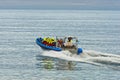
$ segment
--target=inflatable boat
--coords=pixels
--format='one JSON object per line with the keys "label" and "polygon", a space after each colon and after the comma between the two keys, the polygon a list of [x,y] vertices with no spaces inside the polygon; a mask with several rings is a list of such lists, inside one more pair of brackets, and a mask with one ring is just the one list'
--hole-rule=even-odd
{"label": "inflatable boat", "polygon": [[[55,45],[50,45],[51,43],[52,38],[49,38],[49,37],[47,38],[48,41],[46,41],[47,43],[44,43],[45,40],[44,40],[45,38],[42,38],[41,37],[36,39],[36,43],[37,43],[37,45],[39,45],[42,48],[46,50],[63,51],[63,50],[67,50],[70,51],[71,53],[76,53],[78,55],[81,54],[83,51],[82,48],[79,48],[77,47],[77,42],[78,42],[77,38],[74,37],[65,37],[62,39],[62,45],[60,44],[61,42],[60,40],[61,40],[61,38],[53,39],[54,42],[55,42]],[[69,39],[70,40],[71,39],[71,40],[74,40],[75,43],[74,44],[72,47],[69,41],[69,44],[65,44],[65,43],[67,43],[68,41],[66,42],[66,40],[68,40]],[[63,45],[64,44],[64,45]],[[68,46],[69,45],[69,46]]]}

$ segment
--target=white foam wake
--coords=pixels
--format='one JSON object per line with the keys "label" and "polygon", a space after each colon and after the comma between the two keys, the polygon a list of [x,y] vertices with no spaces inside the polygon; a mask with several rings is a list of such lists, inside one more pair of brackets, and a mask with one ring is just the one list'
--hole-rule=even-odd
{"label": "white foam wake", "polygon": [[46,56],[58,58],[71,61],[81,61],[81,59],[73,57],[72,53],[71,53],[68,51],[63,51],[59,52],[53,51],[45,51],[41,54],[44,56]]}
{"label": "white foam wake", "polygon": [[[96,63],[99,64],[112,65],[116,66],[120,66],[120,55],[109,54],[107,53],[103,53],[95,51],[85,51],[83,55],[84,55],[84,57],[87,57],[85,59],[90,62]],[[86,53],[86,56],[85,55]]]}
{"label": "white foam wake", "polygon": [[81,55],[77,55],[74,53],[73,55],[71,52],[67,51],[63,51],[59,52],[55,51],[45,51],[41,54],[44,56],[46,56],[58,58],[70,61],[75,61],[88,63],[98,65],[102,65],[100,64],[104,65],[102,64],[111,65],[115,65],[120,66],[120,55],[116,55],[112,54],[104,53],[99,52],[90,50],[85,50]]}

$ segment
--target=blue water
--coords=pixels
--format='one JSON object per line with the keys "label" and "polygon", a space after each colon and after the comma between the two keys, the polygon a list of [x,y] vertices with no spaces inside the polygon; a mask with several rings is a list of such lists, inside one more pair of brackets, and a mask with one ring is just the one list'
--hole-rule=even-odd
{"label": "blue water", "polygon": [[[120,58],[119,60],[120,52],[120,19],[120,11],[106,11],[84,10],[76,11],[68,10],[70,11],[58,10],[0,10],[0,80],[120,80]],[[50,35],[57,36],[77,36],[80,42],[78,47],[82,47],[82,48],[90,53],[89,50],[93,51],[96,54],[100,52],[103,54],[105,53],[109,55],[115,55],[119,57],[115,59],[117,63],[110,63],[112,62],[106,59],[108,59],[112,60],[113,58],[108,58],[104,57],[104,61],[105,59],[107,60],[102,62],[98,61],[96,63],[100,62],[101,66],[86,63],[78,62],[68,62],[70,61],[63,60],[56,58],[52,58],[41,56],[41,54],[43,51],[40,47],[36,45],[35,40],[37,37],[44,36],[52,36]],[[48,69],[49,68],[44,66],[46,66],[47,64],[47,66],[52,65],[52,67]],[[71,65],[68,64],[70,63]]]}

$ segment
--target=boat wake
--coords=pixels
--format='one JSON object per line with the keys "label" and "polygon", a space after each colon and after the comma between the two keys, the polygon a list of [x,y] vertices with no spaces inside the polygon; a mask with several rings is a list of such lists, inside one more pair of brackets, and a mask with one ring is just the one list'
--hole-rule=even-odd
{"label": "boat wake", "polygon": [[40,55],[47,56],[57,58],[66,60],[71,61],[75,61],[79,62],[88,63],[95,65],[101,65],[102,66],[103,65],[116,66],[120,68],[120,55],[116,55],[112,54],[104,53],[99,52],[90,50],[86,50],[84,51],[83,52],[83,53],[79,55],[74,54],[68,51],[63,51],[59,52],[55,51],[42,51],[44,52]]}

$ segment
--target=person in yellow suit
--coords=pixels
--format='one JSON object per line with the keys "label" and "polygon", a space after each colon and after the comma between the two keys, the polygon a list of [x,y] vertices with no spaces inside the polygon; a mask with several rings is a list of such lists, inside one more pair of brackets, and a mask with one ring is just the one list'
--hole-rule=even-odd
{"label": "person in yellow suit", "polygon": [[51,38],[50,41],[50,45],[52,46],[56,46],[56,40],[53,38]]}
{"label": "person in yellow suit", "polygon": [[46,45],[47,45],[47,38],[46,37],[44,38],[43,39],[42,43]]}

